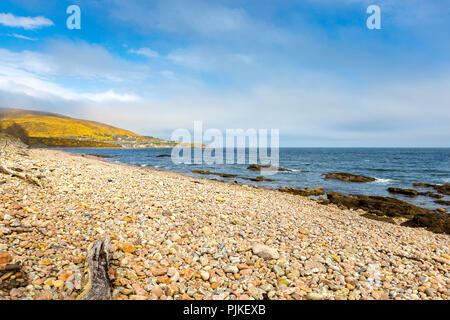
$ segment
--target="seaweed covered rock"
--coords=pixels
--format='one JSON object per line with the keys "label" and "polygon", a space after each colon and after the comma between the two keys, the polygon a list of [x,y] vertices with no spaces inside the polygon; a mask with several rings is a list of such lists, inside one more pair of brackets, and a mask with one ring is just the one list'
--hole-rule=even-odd
{"label": "seaweed covered rock", "polygon": [[266,178],[262,176],[258,176],[254,178],[242,177],[241,178],[241,179],[257,182],[267,181],[270,182],[275,181],[272,179]]}
{"label": "seaweed covered rock", "polygon": [[443,195],[431,192],[420,192],[419,195],[426,196],[438,199],[440,199],[444,197]]}
{"label": "seaweed covered rock", "polygon": [[347,195],[339,193],[331,192],[327,193],[327,197],[330,202],[350,209],[362,209],[368,212],[379,216],[400,217],[405,217],[409,218],[417,214],[426,214],[433,213],[433,211],[425,208],[418,207],[409,203],[391,197],[356,195]]}
{"label": "seaweed covered rock", "polygon": [[439,193],[447,195],[450,195],[450,183],[448,183],[446,184],[433,187],[439,192]]}
{"label": "seaweed covered rock", "polygon": [[447,184],[440,185],[425,183],[417,183],[417,182],[412,185],[416,187],[429,188],[433,188],[438,192],[442,194],[449,195],[450,195],[450,183],[445,183]]}
{"label": "seaweed covered rock", "polygon": [[237,177],[236,175],[223,173],[218,173],[205,170],[192,170],[193,173],[205,175],[214,175],[219,176],[225,178],[233,178]]}
{"label": "seaweed covered rock", "polygon": [[292,194],[304,196],[318,196],[326,194],[323,187],[311,188],[307,187],[303,189],[301,189],[293,187],[282,187],[278,189],[281,192],[291,193]]}
{"label": "seaweed covered rock", "polygon": [[246,168],[249,170],[255,171],[259,171],[263,170],[264,171],[273,171],[288,172],[292,172],[292,170],[284,168],[277,167],[269,165],[261,165],[255,164],[251,164]]}
{"label": "seaweed covered rock", "polygon": [[432,232],[439,233],[445,233],[450,234],[450,215],[444,213],[440,213],[424,208],[418,207],[403,201],[389,197],[356,195],[346,195],[332,192],[327,194],[328,201],[337,205],[352,209],[362,209],[368,213],[361,215],[367,218],[392,223],[396,223],[395,218],[406,218],[409,220],[402,223],[403,226],[416,227],[422,227]]}
{"label": "seaweed covered rock", "polygon": [[387,189],[388,192],[396,194],[401,194],[409,196],[413,196],[414,197],[419,195],[420,194],[418,191],[411,189],[406,189],[390,187],[390,188]]}
{"label": "seaweed covered rock", "polygon": [[422,227],[432,232],[439,233],[443,233],[450,234],[450,215],[443,213],[435,213],[431,214],[419,214],[415,215],[412,219],[402,224],[402,225],[410,227]]}
{"label": "seaweed covered rock", "polygon": [[450,201],[444,200],[435,200],[434,202],[437,204],[443,205],[450,206]]}
{"label": "seaweed covered rock", "polygon": [[331,179],[342,180],[340,181],[351,182],[372,182],[376,180],[375,178],[359,175],[349,174],[351,173],[336,172],[338,173],[329,173],[325,174],[325,180]]}
{"label": "seaweed covered rock", "polygon": [[418,182],[416,182],[412,184],[414,187],[429,188],[433,188],[437,186],[434,184],[424,183]]}

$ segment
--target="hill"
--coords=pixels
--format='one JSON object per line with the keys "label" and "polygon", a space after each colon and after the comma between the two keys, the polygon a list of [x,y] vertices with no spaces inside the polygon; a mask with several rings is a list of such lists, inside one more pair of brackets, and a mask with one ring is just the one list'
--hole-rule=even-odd
{"label": "hill", "polygon": [[4,129],[9,127],[14,124],[18,125],[25,129],[29,137],[30,144],[33,146],[66,147],[121,147],[134,148],[157,147],[164,147],[173,146],[175,143],[152,137],[145,137],[124,129],[119,128],[99,122],[77,119],[58,114],[40,111],[35,111],[19,109],[10,109],[0,108],[0,114],[1,124]]}

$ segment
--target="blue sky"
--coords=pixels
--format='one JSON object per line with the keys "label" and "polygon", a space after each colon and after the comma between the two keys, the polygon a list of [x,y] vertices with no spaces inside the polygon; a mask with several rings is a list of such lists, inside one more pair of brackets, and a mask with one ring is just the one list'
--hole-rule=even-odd
{"label": "blue sky", "polygon": [[[280,129],[280,146],[374,146],[450,146],[450,46],[448,38],[450,27],[450,7],[447,0],[421,1],[416,0],[378,1],[373,0],[233,1],[179,0],[149,1],[127,0],[86,1],[36,0],[3,0],[0,5],[0,106],[53,111],[76,117],[101,121],[133,130],[138,133],[169,138],[173,129],[192,128],[194,121],[201,120],[208,128]],[[81,30],[67,30],[66,25],[66,7],[75,3],[81,7]],[[369,30],[366,26],[366,8],[373,3],[381,8],[382,30]]]}

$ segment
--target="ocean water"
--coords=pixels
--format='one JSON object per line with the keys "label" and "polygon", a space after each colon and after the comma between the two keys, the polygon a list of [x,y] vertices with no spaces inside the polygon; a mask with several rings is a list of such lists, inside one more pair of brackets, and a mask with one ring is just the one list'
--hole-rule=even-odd
{"label": "ocean water", "polygon": [[[276,189],[282,186],[289,186],[301,188],[322,186],[327,191],[339,192],[347,194],[357,194],[389,196],[404,200],[419,206],[435,209],[441,207],[448,207],[434,203],[436,199],[423,196],[411,197],[391,194],[385,190],[389,187],[409,188],[421,191],[435,191],[431,189],[414,188],[412,182],[422,182],[436,184],[450,183],[450,148],[279,148],[279,166],[293,170],[293,172],[280,172],[268,177],[276,181],[253,182],[237,178],[224,178],[213,176],[193,174],[191,170],[206,170],[214,172],[234,174],[243,177],[255,177],[261,174],[257,171],[248,170],[248,161],[244,164],[216,164],[212,165],[202,164],[174,164],[171,158],[157,158],[161,154],[171,154],[171,149],[139,149],[135,150],[113,149],[70,149],[69,152],[104,155],[109,156],[108,161],[181,173],[195,177],[211,178],[228,181],[261,186],[272,189]],[[357,183],[343,182],[336,180],[325,180],[322,175],[330,172],[345,172],[373,177],[377,180],[369,183]],[[441,200],[450,200],[450,196],[446,196]]]}

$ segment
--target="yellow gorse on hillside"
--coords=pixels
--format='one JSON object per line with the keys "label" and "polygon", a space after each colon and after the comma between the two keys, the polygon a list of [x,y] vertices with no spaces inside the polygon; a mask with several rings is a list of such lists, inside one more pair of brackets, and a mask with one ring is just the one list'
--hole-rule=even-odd
{"label": "yellow gorse on hillside", "polygon": [[31,138],[78,138],[91,139],[105,141],[110,141],[115,140],[119,137],[133,137],[139,140],[145,140],[144,138],[130,131],[103,124],[95,122],[83,120],[45,115],[37,115],[21,114],[23,115],[11,116],[6,116],[3,120],[4,128],[14,123],[21,125],[28,133]]}

